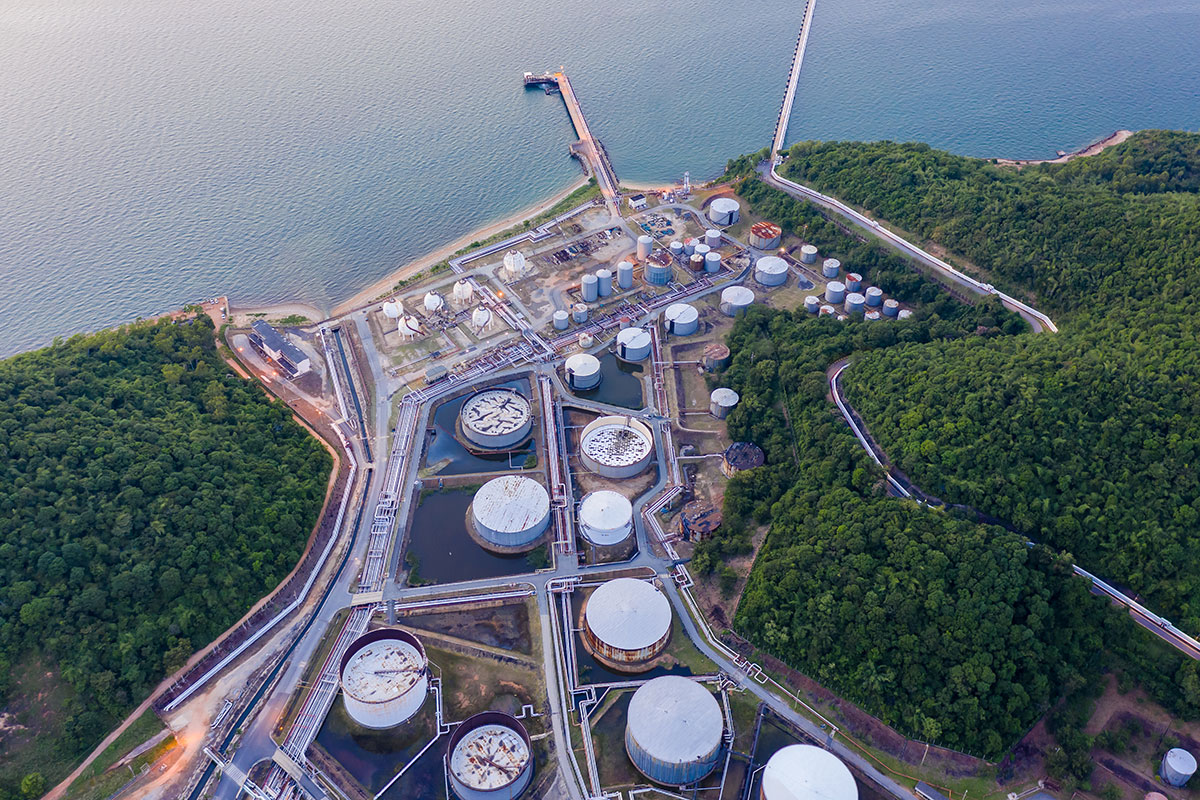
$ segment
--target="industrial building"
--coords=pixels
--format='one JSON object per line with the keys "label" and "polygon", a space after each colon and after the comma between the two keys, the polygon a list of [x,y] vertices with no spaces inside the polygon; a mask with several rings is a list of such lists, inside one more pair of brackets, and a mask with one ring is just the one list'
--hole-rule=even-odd
{"label": "industrial building", "polygon": [[635,767],[650,780],[659,784],[678,787],[698,782],[714,770],[721,756],[724,721],[717,699],[702,685],[681,676],[663,676],[647,682],[636,691],[629,704],[625,738],[627,752]]}
{"label": "industrial building", "polygon": [[1191,753],[1181,748],[1171,748],[1163,757],[1160,768],[1160,776],[1167,785],[1175,787],[1184,787],[1197,770],[1197,761]]}
{"label": "industrial building", "polygon": [[494,388],[481,391],[468,398],[461,408],[459,420],[459,427],[465,439],[474,446],[490,450],[503,450],[512,448],[526,439],[532,430],[533,418],[530,402],[516,390],[502,388]]}
{"label": "industrial building", "polygon": [[584,644],[588,651],[605,666],[622,672],[642,672],[652,668],[654,661],[665,649],[671,635],[672,615],[670,603],[664,594],[651,583],[631,578],[617,578],[601,585],[585,600],[581,614]]}
{"label": "industrial building", "polygon": [[686,303],[675,303],[668,306],[664,312],[665,327],[668,333],[677,336],[685,336],[693,334],[698,330],[699,320],[699,313],[695,307]]}
{"label": "industrial building", "polygon": [[649,466],[653,455],[653,435],[646,425],[630,416],[609,415],[597,418],[584,427],[580,441],[580,460],[591,472],[611,478],[626,478],[639,474]]}
{"label": "industrial building", "polygon": [[634,211],[645,211],[648,207],[648,201],[644,194],[637,194],[631,195],[627,198],[627,202],[630,208]]}
{"label": "industrial building", "polygon": [[525,791],[532,779],[534,768],[533,750],[529,735],[520,721],[510,715],[494,711],[488,711],[474,715],[458,725],[448,742],[447,777],[454,796],[462,800],[515,800]]}
{"label": "industrial building", "polygon": [[777,224],[761,221],[751,225],[749,237],[749,244],[753,247],[764,250],[773,249],[780,245],[782,230]]}
{"label": "industrial building", "polygon": [[755,444],[748,442],[735,442],[726,449],[723,454],[721,467],[722,471],[727,477],[731,477],[736,473],[761,466],[765,463],[765,456],[762,450]]}
{"label": "industrial building", "polygon": [[619,358],[632,362],[640,362],[649,357],[651,351],[652,339],[650,332],[640,327],[628,327],[619,331],[616,340],[616,352]]}
{"label": "industrial building", "polygon": [[428,662],[423,646],[413,634],[400,629],[379,629],[364,634],[353,641],[342,655],[339,672],[344,703],[349,716],[362,727],[379,730],[394,727],[413,717],[420,709],[428,692],[429,678]]}
{"label": "industrial building", "polygon": [[740,204],[731,197],[718,197],[712,201],[708,211],[709,220],[720,227],[729,226],[737,223],[740,217]]}
{"label": "industrial building", "polygon": [[720,510],[707,501],[701,500],[693,500],[684,506],[680,515],[680,533],[685,540],[696,542],[709,538],[721,525],[722,517]]}
{"label": "industrial building", "polygon": [[476,542],[486,549],[497,553],[508,554],[528,551],[537,546],[550,523],[550,500],[548,492],[541,484],[531,478],[515,475],[506,475],[488,481],[476,492],[468,511],[468,531]]}
{"label": "industrial building", "polygon": [[738,394],[735,390],[725,387],[718,387],[711,392],[710,397],[710,414],[717,419],[725,419],[737,405],[740,399]]}
{"label": "industrial building", "polygon": [[753,290],[743,286],[731,286],[721,291],[720,299],[720,310],[729,317],[735,317],[742,313],[754,303],[755,297]]}
{"label": "industrial building", "polygon": [[760,792],[760,800],[858,800],[858,788],[855,779],[844,763],[829,751],[811,745],[795,744],[784,747],[772,755],[763,771]]}
{"label": "industrial building", "polygon": [[731,353],[728,347],[722,343],[718,342],[707,344],[704,349],[702,357],[702,361],[704,369],[711,372],[725,369],[729,364]]}
{"label": "industrial building", "polygon": [[633,531],[633,510],[631,502],[624,496],[617,492],[609,490],[599,490],[585,495],[580,503],[577,515],[581,535],[591,544],[602,547],[607,547],[620,544],[628,539]]}
{"label": "industrial building", "polygon": [[251,323],[252,333],[251,342],[259,347],[273,363],[282,369],[286,377],[293,378],[311,372],[311,361],[308,356],[271,325],[262,320],[256,320]]}
{"label": "industrial building", "polygon": [[761,258],[756,262],[754,272],[755,280],[763,286],[778,286],[786,283],[789,270],[787,262],[778,256],[769,255]]}
{"label": "industrial building", "polygon": [[595,356],[585,353],[580,353],[569,356],[565,361],[564,369],[567,386],[574,390],[586,390],[594,388],[599,385],[601,378],[601,364]]}

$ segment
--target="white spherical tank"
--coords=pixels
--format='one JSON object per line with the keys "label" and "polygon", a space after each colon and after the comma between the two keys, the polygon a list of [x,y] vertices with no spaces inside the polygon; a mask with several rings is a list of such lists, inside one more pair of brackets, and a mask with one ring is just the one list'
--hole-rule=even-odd
{"label": "white spherical tank", "polygon": [[385,316],[389,319],[396,320],[401,316],[403,310],[401,304],[395,300],[385,301],[382,307],[382,310]]}
{"label": "white spherical tank", "polygon": [[652,252],[654,240],[648,235],[640,235],[637,240],[637,247],[636,251],[638,260],[644,260],[648,258]]}
{"label": "white spherical tank", "polygon": [[532,779],[534,767],[532,743],[523,725],[510,715],[494,711],[487,711],[473,716],[461,723],[450,737],[447,747],[447,776],[454,796],[460,800],[515,800],[525,791]]}
{"label": "white spherical tank", "polygon": [[361,635],[348,646],[341,659],[339,672],[344,703],[348,714],[361,726],[373,729],[387,729],[407,721],[419,711],[427,694],[429,677],[427,656],[419,640],[411,633],[397,629],[380,629]]}
{"label": "white spherical tank", "polygon": [[580,460],[591,472],[612,478],[622,478],[631,477],[644,471],[650,464],[653,454],[653,435],[645,424],[629,416],[610,415],[597,418],[584,427],[580,440]]}
{"label": "white spherical tank", "polygon": [[664,312],[665,327],[668,333],[679,336],[686,336],[695,333],[698,329],[699,313],[695,307],[686,303],[676,303],[668,306]]}
{"label": "white spherical tank", "polygon": [[858,800],[858,788],[855,779],[844,763],[833,754],[821,748],[809,745],[794,744],[785,747],[772,755],[763,771],[760,793],[761,800]]}
{"label": "white spherical tank", "polygon": [[531,403],[517,391],[500,388],[483,390],[473,395],[464,402],[460,412],[460,427],[465,438],[478,447],[500,450],[513,447],[526,439],[532,430],[533,419]]}
{"label": "white spherical tank", "polygon": [[626,361],[640,362],[646,359],[650,354],[652,343],[651,334],[646,329],[638,327],[630,327],[619,331],[616,340],[616,350],[618,357]]}
{"label": "white spherical tank", "polygon": [[720,707],[715,697],[701,684],[680,676],[663,676],[647,682],[636,691],[629,704],[625,739],[627,752],[635,767],[650,780],[663,785],[678,786],[695,783],[711,773],[716,766],[721,752],[724,723]]}
{"label": "white spherical tank", "polygon": [[536,546],[550,523],[550,497],[543,486],[531,478],[514,475],[506,475],[488,481],[476,493],[470,506],[468,530],[476,541],[486,549],[503,553],[523,552]]}
{"label": "white spherical tank", "polygon": [[402,337],[408,339],[412,339],[421,335],[421,328],[419,320],[414,316],[410,315],[398,321],[398,330]]}
{"label": "white spherical tank", "polygon": [[801,262],[807,264],[815,264],[818,253],[818,248],[815,246],[810,244],[806,244],[801,247]]}
{"label": "white spherical tank", "polygon": [[472,313],[472,326],[478,331],[480,331],[488,326],[491,322],[492,316],[490,310],[482,306],[478,306]]}
{"label": "white spherical tank", "polygon": [[735,317],[742,313],[754,303],[755,297],[754,292],[745,286],[731,286],[722,291],[720,297],[720,310],[728,316]]}
{"label": "white spherical tank", "polygon": [[585,600],[582,612],[583,640],[589,652],[606,666],[625,672],[641,672],[653,667],[653,662],[666,648],[672,629],[672,613],[670,604],[665,595],[651,583],[631,578],[617,578],[601,585]]}
{"label": "white spherical tank", "polygon": [[1182,748],[1172,748],[1165,754],[1161,763],[1160,774],[1164,782],[1173,787],[1183,787],[1197,770],[1197,762],[1192,754]]}
{"label": "white spherical tank", "polygon": [[740,204],[735,200],[728,197],[719,197],[712,201],[708,211],[710,221],[719,226],[727,226],[735,224],[740,219]]}
{"label": "white spherical tank", "polygon": [[567,358],[564,366],[567,384],[573,390],[585,390],[593,388],[599,384],[601,379],[601,364],[595,356],[585,353],[578,353]]}
{"label": "white spherical tank", "polygon": [[725,419],[738,403],[740,398],[737,392],[730,388],[724,387],[718,387],[711,392],[710,397],[710,414],[717,419]]}
{"label": "white spherical tank", "polygon": [[444,300],[440,294],[431,291],[425,294],[423,301],[423,305],[426,312],[434,313],[442,309],[444,305]]}
{"label": "white spherical tank", "polygon": [[722,233],[719,230],[713,229],[706,230],[704,242],[709,248],[716,248],[720,246]]}
{"label": "white spherical tank", "polygon": [[611,546],[626,540],[633,531],[633,512],[631,502],[621,494],[608,490],[599,490],[585,495],[580,504],[578,512],[579,527],[584,538],[592,544],[600,546]]}
{"label": "white spherical tank", "polygon": [[474,292],[472,285],[467,280],[463,279],[456,282],[453,287],[452,294],[453,299],[456,303],[464,305],[471,302]]}
{"label": "white spherical tank", "polygon": [[525,256],[520,251],[512,250],[507,252],[503,259],[503,263],[505,275],[508,280],[515,280],[524,276],[527,266],[527,261]]}
{"label": "white spherical tank", "polygon": [[765,286],[778,286],[786,283],[789,270],[787,262],[780,257],[768,255],[761,258],[756,262],[754,272],[756,281]]}

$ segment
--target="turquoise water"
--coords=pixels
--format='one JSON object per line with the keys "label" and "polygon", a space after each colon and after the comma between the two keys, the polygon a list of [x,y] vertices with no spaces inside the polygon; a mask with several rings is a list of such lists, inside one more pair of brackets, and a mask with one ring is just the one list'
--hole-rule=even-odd
{"label": "turquoise water", "polygon": [[[308,0],[120,0],[5,0],[0,10],[0,355],[28,349],[59,335],[100,327],[224,292],[240,305],[294,299],[329,307],[426,251],[564,188],[581,173],[566,151],[573,134],[560,100],[519,87],[521,71],[566,64],[596,134],[605,142],[621,177],[630,181],[712,176],[729,156],[767,145],[777,111],[802,5],[734,0],[719,4],[660,2],[559,3],[404,0],[319,3]],[[819,0],[790,138],[920,139],[968,155],[1038,157],[1085,144],[1121,127],[1200,127],[1200,59],[1193,37],[1200,28],[1200,4],[1187,0],[1046,2],[1015,0],[1006,4],[928,0]]]}

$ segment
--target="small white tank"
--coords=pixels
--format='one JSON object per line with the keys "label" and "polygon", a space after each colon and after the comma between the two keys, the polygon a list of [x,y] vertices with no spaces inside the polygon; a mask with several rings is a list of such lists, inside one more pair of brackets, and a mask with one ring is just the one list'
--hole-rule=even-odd
{"label": "small white tank", "polygon": [[883,303],[883,291],[878,287],[871,286],[866,289],[865,294],[866,305],[869,307],[880,307]]}
{"label": "small white tank", "polygon": [[835,258],[828,258],[824,260],[822,267],[822,273],[825,278],[835,278],[839,275],[841,267],[841,262]]}
{"label": "small white tank", "polygon": [[653,238],[648,235],[640,235],[637,241],[637,255],[638,259],[643,261],[649,257],[652,251],[654,242]]}
{"label": "small white tank", "polygon": [[633,289],[634,266],[628,261],[620,261],[617,266],[617,279],[618,287],[623,290]]}
{"label": "small white tank", "polygon": [[705,255],[704,270],[708,273],[714,273],[719,272],[721,268],[722,258],[719,252],[711,251]]}
{"label": "small white tank", "polygon": [[695,307],[686,303],[676,303],[667,307],[664,312],[665,327],[668,333],[677,336],[686,336],[695,333],[698,329],[698,323],[699,313]]}
{"label": "small white tank", "polygon": [[807,264],[815,264],[818,253],[818,248],[815,246],[810,244],[806,244],[801,247],[801,262]]}
{"label": "small white tank", "polygon": [[564,365],[567,385],[573,390],[585,390],[593,388],[599,384],[601,379],[601,366],[599,361],[595,356],[585,353],[578,353],[567,358]]}
{"label": "small white tank", "polygon": [[756,281],[765,286],[778,286],[786,283],[789,271],[788,262],[777,256],[770,255],[762,257],[756,262],[754,272]]}
{"label": "small white tank", "polygon": [[395,320],[399,319],[403,312],[401,304],[397,301],[393,300],[389,300],[383,304],[382,309],[383,313],[388,319]]}
{"label": "small white tank", "polygon": [[557,330],[566,330],[569,326],[569,315],[567,311],[559,309],[555,311],[553,315],[553,327]]}
{"label": "small white tank", "polygon": [[755,297],[754,292],[745,286],[730,286],[722,291],[720,298],[720,310],[728,316],[735,317],[742,313],[754,303]]}
{"label": "small white tank", "polygon": [[737,392],[730,388],[724,387],[718,387],[711,392],[710,399],[710,414],[717,419],[725,419],[738,403],[740,398]]}
{"label": "small white tank", "polygon": [[825,301],[831,304],[838,304],[844,302],[846,294],[846,288],[843,283],[836,281],[832,281],[826,285],[825,296]]}
{"label": "small white tank", "polygon": [[611,546],[621,543],[629,537],[633,530],[633,513],[631,501],[617,492],[609,490],[599,490],[585,495],[580,504],[578,514],[580,532],[587,541],[598,546]]}
{"label": "small white tank", "polygon": [[714,229],[708,229],[705,234],[705,244],[710,248],[716,248],[720,246],[721,240],[721,231]]}
{"label": "small white tank", "polygon": [[586,304],[578,303],[572,307],[572,318],[575,323],[583,323],[587,321],[588,317],[588,308]]}
{"label": "small white tank", "polygon": [[895,318],[898,316],[899,310],[899,304],[897,300],[889,298],[890,299],[885,300],[882,307],[884,316]]}
{"label": "small white tank", "polygon": [[820,305],[820,298],[815,295],[807,295],[804,301],[805,305],[805,309],[808,313],[815,314],[818,312]]}

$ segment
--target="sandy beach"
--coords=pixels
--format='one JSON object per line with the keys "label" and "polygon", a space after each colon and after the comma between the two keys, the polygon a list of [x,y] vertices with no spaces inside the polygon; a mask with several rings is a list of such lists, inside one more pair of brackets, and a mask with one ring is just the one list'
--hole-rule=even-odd
{"label": "sandy beach", "polygon": [[998,165],[1023,167],[1022,166],[1041,164],[1058,164],[1065,163],[1076,158],[1087,157],[1097,154],[1110,147],[1121,144],[1133,135],[1136,131],[1124,130],[1118,130],[1112,134],[1080,150],[1052,159],[1008,159],[1000,158],[995,160]]}

